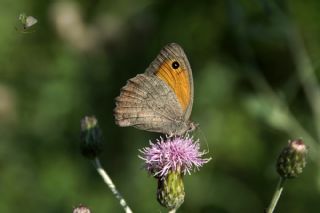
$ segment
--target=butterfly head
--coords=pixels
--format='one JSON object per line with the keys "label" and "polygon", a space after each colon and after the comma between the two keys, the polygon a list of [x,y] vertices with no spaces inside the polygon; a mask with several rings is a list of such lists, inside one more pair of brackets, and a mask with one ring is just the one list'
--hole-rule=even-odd
{"label": "butterfly head", "polygon": [[188,127],[189,127],[187,131],[189,134],[189,132],[193,132],[199,125],[198,123],[195,123],[191,121],[188,122]]}
{"label": "butterfly head", "polygon": [[184,134],[192,132],[200,125],[191,121],[179,121],[181,122],[177,122],[177,123],[173,129],[172,128],[166,133],[170,136],[168,137],[175,136],[179,135],[177,136],[186,135]]}

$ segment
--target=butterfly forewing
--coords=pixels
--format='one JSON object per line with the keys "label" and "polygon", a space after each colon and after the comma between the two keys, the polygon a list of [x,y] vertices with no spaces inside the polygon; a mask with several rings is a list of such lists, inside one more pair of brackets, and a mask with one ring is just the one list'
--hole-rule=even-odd
{"label": "butterfly forewing", "polygon": [[145,73],[157,75],[160,79],[166,82],[174,92],[180,104],[179,106],[183,111],[185,120],[189,119],[192,110],[193,100],[193,82],[192,71],[188,60],[186,55],[183,50],[177,43],[172,43],[165,46],[160,52],[154,61],[150,65],[147,69]]}

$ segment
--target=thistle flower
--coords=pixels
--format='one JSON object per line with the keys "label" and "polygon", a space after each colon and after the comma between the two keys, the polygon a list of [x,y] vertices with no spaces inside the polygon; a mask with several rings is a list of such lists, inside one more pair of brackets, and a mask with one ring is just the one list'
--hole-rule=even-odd
{"label": "thistle flower", "polygon": [[141,150],[142,156],[138,156],[145,161],[145,167],[148,172],[154,176],[159,178],[163,178],[171,171],[176,171],[180,172],[184,175],[191,174],[191,171],[198,169],[212,158],[202,158],[207,152],[203,151],[199,151],[200,147],[199,140],[193,141],[192,137],[187,136],[185,137],[176,137],[163,139],[163,138],[158,139],[155,143],[150,142],[150,147],[146,147]]}
{"label": "thistle flower", "polygon": [[91,213],[90,209],[87,207],[81,204],[80,205],[76,207],[73,209],[73,213]]}
{"label": "thistle flower", "polygon": [[284,147],[279,156],[277,162],[276,167],[277,171],[280,176],[279,181],[269,206],[265,212],[269,213],[273,212],[278,202],[284,187],[284,184],[287,179],[291,179],[296,177],[303,172],[303,170],[306,165],[306,160],[308,149],[307,147],[301,139],[296,139],[298,140],[289,141],[288,146]]}
{"label": "thistle flower", "polygon": [[301,139],[290,141],[289,141],[288,145],[284,148],[278,158],[277,165],[277,171],[279,175],[283,178],[294,178],[298,176],[303,170],[306,165],[306,159],[307,151],[308,153],[307,147]]}
{"label": "thistle flower", "polygon": [[150,147],[146,147],[139,151],[144,155],[139,157],[145,161],[145,167],[148,172],[158,179],[157,198],[158,202],[163,206],[171,210],[179,208],[184,201],[185,194],[183,180],[183,176],[186,174],[191,174],[191,171],[198,169],[212,158],[202,158],[206,152],[199,151],[200,147],[199,140],[193,142],[193,138],[187,136],[185,137],[161,138],[154,143],[150,142]]}

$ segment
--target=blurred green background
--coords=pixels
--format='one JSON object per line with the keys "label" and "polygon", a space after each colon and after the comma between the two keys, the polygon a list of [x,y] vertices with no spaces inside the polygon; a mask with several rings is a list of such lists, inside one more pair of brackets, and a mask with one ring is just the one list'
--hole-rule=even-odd
{"label": "blurred green background", "polygon": [[[114,100],[127,79],[143,72],[164,45],[170,42],[177,42],[185,49],[193,69],[195,93],[192,120],[200,124],[200,129],[193,134],[200,139],[203,149],[209,148],[212,160],[199,171],[185,178],[186,199],[178,212],[262,212],[269,204],[278,179],[275,167],[277,156],[288,140],[302,137],[310,149],[308,164],[303,174],[296,179],[288,182],[275,212],[320,212],[320,176],[319,146],[320,130],[320,87],[318,83],[320,47],[320,2],[316,0],[304,1],[231,0],[219,1],[139,1],[122,0],[118,1],[82,0],[76,1],[0,0],[0,204],[0,212],[72,212],[72,207],[81,203],[90,207],[93,212],[123,212],[118,203],[89,162],[79,154],[80,119],[86,115],[96,115],[104,134],[105,142],[101,161],[134,212],[167,212],[156,201],[156,180],[141,169],[142,161],[137,157],[138,151],[159,135],[130,128],[119,128],[114,123],[113,116]],[[26,34],[22,29],[18,17],[23,12],[38,18],[38,23]]]}

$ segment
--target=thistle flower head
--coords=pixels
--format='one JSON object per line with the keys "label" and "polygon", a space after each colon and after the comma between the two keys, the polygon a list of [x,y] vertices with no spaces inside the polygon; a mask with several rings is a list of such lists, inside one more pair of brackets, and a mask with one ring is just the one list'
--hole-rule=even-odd
{"label": "thistle flower head", "polygon": [[170,210],[174,209],[178,209],[182,204],[184,201],[185,196],[184,185],[182,177],[182,173],[181,175],[180,172],[170,171],[166,177],[161,179],[158,179],[157,198],[158,202],[163,206]]}
{"label": "thistle flower head", "polygon": [[186,136],[184,137],[175,137],[163,139],[163,138],[158,139],[155,143],[150,142],[150,147],[146,147],[141,150],[142,156],[138,156],[145,161],[145,168],[153,175],[158,178],[165,178],[170,171],[176,171],[183,174],[190,174],[192,170],[198,169],[204,164],[208,162],[212,158],[201,158],[208,152],[200,151],[200,147],[199,140],[193,141],[193,137]]}
{"label": "thistle flower head", "polygon": [[87,158],[92,159],[96,158],[102,151],[102,132],[98,125],[98,123],[97,119],[93,116],[85,116],[81,121],[81,134],[80,149],[83,156]]}
{"label": "thistle flower head", "polygon": [[307,147],[301,139],[290,141],[289,141],[288,145],[283,149],[278,158],[277,165],[277,171],[279,175],[283,178],[294,178],[301,174],[306,165],[306,159],[308,150]]}
{"label": "thistle flower head", "polygon": [[80,205],[76,207],[73,209],[73,213],[91,213],[90,209],[87,207],[81,204]]}

